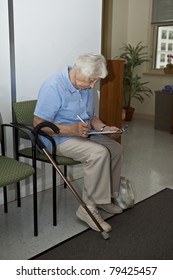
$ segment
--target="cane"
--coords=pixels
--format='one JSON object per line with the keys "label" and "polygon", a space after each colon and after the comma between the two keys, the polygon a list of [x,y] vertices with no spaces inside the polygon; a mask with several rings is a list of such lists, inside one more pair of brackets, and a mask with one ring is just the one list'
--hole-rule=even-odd
{"label": "cane", "polygon": [[68,180],[64,175],[51,155],[45,148],[44,144],[42,142],[39,137],[39,135],[45,135],[47,134],[42,131],[39,131],[44,127],[48,127],[52,129],[56,134],[59,134],[59,129],[55,124],[46,121],[39,124],[35,127],[34,128],[32,132],[34,135],[38,146],[47,157],[60,176],[62,178],[81,205],[86,211],[96,225],[100,232],[101,232],[102,236],[105,240],[109,238],[109,233],[105,232],[102,227],[93,215],[89,208],[87,206],[78,193],[71,184]]}

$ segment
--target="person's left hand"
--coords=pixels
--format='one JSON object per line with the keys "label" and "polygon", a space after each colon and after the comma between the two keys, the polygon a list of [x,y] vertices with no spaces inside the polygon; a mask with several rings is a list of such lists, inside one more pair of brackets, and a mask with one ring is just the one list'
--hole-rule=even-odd
{"label": "person's left hand", "polygon": [[[117,131],[120,129],[115,126],[106,126],[104,130],[105,131]],[[113,133],[111,134],[107,134],[107,136],[111,138],[116,139],[120,137],[120,134]]]}
{"label": "person's left hand", "polygon": [[115,126],[106,126],[104,129],[104,131],[118,131],[120,129]]}

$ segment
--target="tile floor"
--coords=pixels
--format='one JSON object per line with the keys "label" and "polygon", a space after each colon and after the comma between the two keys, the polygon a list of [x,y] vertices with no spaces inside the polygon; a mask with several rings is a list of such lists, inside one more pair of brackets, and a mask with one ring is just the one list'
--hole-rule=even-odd
{"label": "tile floor", "polygon": [[[32,201],[32,195],[22,199],[22,208],[17,208],[15,202],[9,203],[9,214],[4,214],[2,204],[0,207],[0,260],[26,260],[68,238],[86,229],[88,227],[78,220],[74,214],[79,204],[68,189],[64,190],[63,186],[58,186],[57,191],[58,207],[57,211],[58,215],[58,226],[54,227],[52,225],[51,190],[47,190],[38,194],[39,211],[39,234],[37,238],[33,236]],[[122,136],[122,144],[124,148],[124,157],[122,169],[122,175],[131,180],[135,190],[136,198],[136,202],[140,201],[165,188],[173,188],[173,135],[167,132],[155,130],[153,121],[134,119],[129,125],[128,132]],[[72,183],[80,193],[80,187],[82,183],[82,178]]]}

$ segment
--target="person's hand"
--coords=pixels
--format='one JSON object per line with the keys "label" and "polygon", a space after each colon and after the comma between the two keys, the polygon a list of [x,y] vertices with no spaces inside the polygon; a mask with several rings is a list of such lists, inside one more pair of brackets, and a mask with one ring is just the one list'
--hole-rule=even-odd
{"label": "person's hand", "polygon": [[[104,131],[117,131],[120,129],[115,126],[106,126],[104,129]],[[113,133],[111,134],[107,134],[107,136],[111,138],[116,139],[120,137],[120,134]]]}
{"label": "person's hand", "polygon": [[115,126],[106,126],[104,129],[104,131],[118,131],[120,129]]}
{"label": "person's hand", "polygon": [[91,128],[90,124],[81,122],[77,123],[76,122],[73,126],[75,133],[76,136],[80,136],[86,138],[88,137],[88,134]]}

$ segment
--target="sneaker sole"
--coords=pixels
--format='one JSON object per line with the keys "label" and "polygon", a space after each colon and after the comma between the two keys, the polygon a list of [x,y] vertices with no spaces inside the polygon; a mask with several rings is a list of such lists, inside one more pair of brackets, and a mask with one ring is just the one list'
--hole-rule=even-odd
{"label": "sneaker sole", "polygon": [[[100,232],[100,231],[96,224],[94,225],[97,227],[94,227],[83,218],[84,217],[80,215],[82,214],[77,210],[76,215],[78,218],[87,224],[88,224],[89,227],[98,232]],[[104,231],[108,233],[108,231],[109,233],[112,229],[110,225],[110,229],[106,231],[106,230],[103,229]],[[94,221],[93,222],[94,224]],[[101,226],[102,228],[102,225]]]}
{"label": "sneaker sole", "polygon": [[114,212],[112,211],[113,212],[109,211],[102,206],[98,206],[98,208],[99,208],[110,214],[120,214],[124,211],[122,210]]}

